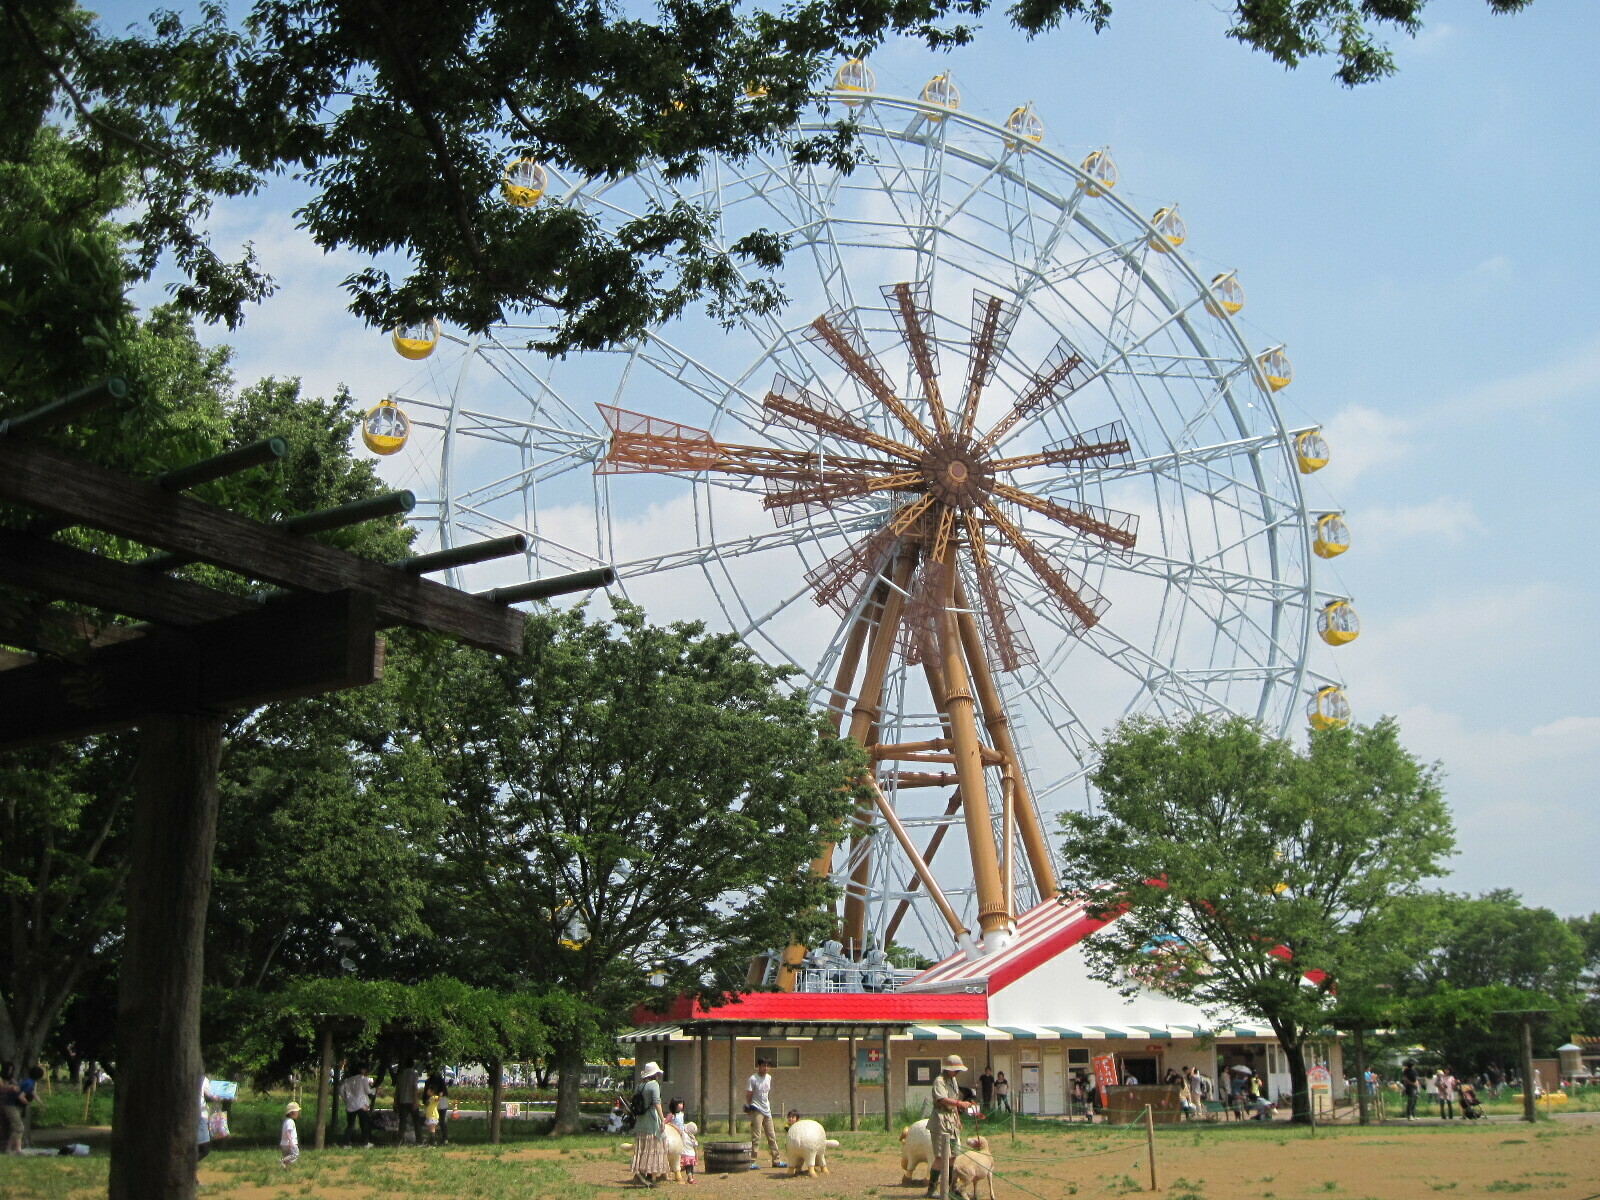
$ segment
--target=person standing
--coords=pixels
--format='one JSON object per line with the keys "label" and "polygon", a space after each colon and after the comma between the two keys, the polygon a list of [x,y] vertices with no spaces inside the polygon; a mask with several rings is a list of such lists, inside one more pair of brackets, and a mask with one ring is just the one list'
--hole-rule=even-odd
{"label": "person standing", "polygon": [[994,1084],[994,1105],[996,1112],[1003,1108],[1008,1113],[1012,1111],[1009,1099],[1009,1082],[1004,1071],[996,1072]]}
{"label": "person standing", "polygon": [[397,1136],[401,1145],[405,1142],[408,1131],[414,1144],[421,1145],[423,1141],[423,1123],[418,1103],[419,1074],[411,1060],[403,1059],[400,1069],[394,1075],[394,1107],[397,1117]]}
{"label": "person standing", "polygon": [[[941,1181],[961,1148],[961,1120],[962,1102],[957,1076],[967,1069],[959,1056],[952,1054],[943,1060],[941,1075],[933,1083],[933,1114],[929,1122],[933,1156],[926,1195],[932,1197],[939,1193]],[[1004,1078],[1003,1072],[996,1076],[996,1089]]]}
{"label": "person standing", "polygon": [[1454,1119],[1454,1105],[1457,1082],[1447,1064],[1440,1067],[1433,1080],[1433,1086],[1439,1109],[1441,1119]]}
{"label": "person standing", "polygon": [[632,1179],[637,1185],[654,1188],[658,1179],[670,1174],[665,1141],[662,1134],[665,1123],[665,1115],[662,1106],[659,1080],[663,1073],[656,1062],[647,1062],[642,1070],[640,1088],[643,1110],[636,1115],[633,1133]]}
{"label": "person standing", "polygon": [[355,1132],[359,1124],[363,1143],[370,1148],[372,1144],[372,1104],[376,1091],[373,1081],[367,1074],[363,1063],[357,1063],[340,1085],[339,1092],[346,1114],[346,1126],[341,1142],[346,1145],[353,1144]]}
{"label": "person standing", "polygon": [[1418,1099],[1421,1083],[1415,1062],[1409,1059],[1404,1062],[1401,1074],[1401,1082],[1406,1101],[1404,1119],[1415,1120]]}
{"label": "person standing", "polygon": [[20,1154],[23,1147],[26,1101],[17,1082],[12,1078],[9,1067],[0,1066],[0,1119],[4,1125],[4,1155]]}
{"label": "person standing", "polygon": [[761,1136],[764,1132],[773,1169],[781,1169],[787,1165],[782,1159],[776,1137],[771,1112],[771,1063],[765,1059],[758,1059],[755,1072],[748,1080],[745,1106],[750,1119],[750,1129],[752,1169],[756,1169],[756,1160],[759,1156]]}
{"label": "person standing", "polygon": [[986,1065],[985,1069],[979,1078],[982,1107],[986,1113],[993,1104],[994,1087],[995,1079],[989,1066]]}
{"label": "person standing", "polygon": [[298,1131],[295,1119],[302,1109],[298,1103],[291,1101],[285,1107],[285,1117],[280,1130],[280,1141],[281,1165],[286,1171],[298,1160],[299,1154]]}
{"label": "person standing", "polygon": [[430,1144],[442,1146],[449,1144],[449,1123],[452,1116],[453,1106],[449,1094],[449,1085],[443,1076],[437,1073],[431,1073],[426,1079],[426,1093],[429,1109],[436,1114],[435,1123],[429,1127]]}

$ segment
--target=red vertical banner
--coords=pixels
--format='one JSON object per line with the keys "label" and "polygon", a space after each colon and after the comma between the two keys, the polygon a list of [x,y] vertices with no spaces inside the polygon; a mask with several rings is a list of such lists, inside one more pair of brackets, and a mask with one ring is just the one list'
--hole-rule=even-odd
{"label": "red vertical banner", "polygon": [[1092,1057],[1092,1065],[1099,1093],[1100,1104],[1102,1108],[1106,1105],[1108,1097],[1108,1088],[1117,1084],[1118,1080],[1114,1056],[1107,1054]]}

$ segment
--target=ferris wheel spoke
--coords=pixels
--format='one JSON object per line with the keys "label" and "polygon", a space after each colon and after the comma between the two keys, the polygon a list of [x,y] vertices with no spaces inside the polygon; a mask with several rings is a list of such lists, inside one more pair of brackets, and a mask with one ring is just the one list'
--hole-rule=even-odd
{"label": "ferris wheel spoke", "polygon": [[1122,466],[1106,468],[1086,467],[1069,476],[1048,480],[1030,486],[1034,493],[1048,495],[1058,492],[1086,490],[1110,481],[1134,475],[1168,474],[1178,478],[1187,467],[1203,468],[1214,462],[1250,456],[1261,450],[1278,448],[1301,433],[1316,430],[1318,426],[1306,426],[1245,437],[1223,442],[1140,457]]}

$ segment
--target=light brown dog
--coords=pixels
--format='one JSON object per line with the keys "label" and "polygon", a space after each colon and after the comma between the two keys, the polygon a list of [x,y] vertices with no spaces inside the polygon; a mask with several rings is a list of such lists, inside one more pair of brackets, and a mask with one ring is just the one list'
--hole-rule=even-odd
{"label": "light brown dog", "polygon": [[994,1200],[993,1156],[989,1151],[989,1140],[981,1136],[975,1136],[967,1139],[969,1149],[956,1157],[951,1168],[952,1187],[970,1200],[976,1200],[979,1186],[987,1182],[988,1200]]}

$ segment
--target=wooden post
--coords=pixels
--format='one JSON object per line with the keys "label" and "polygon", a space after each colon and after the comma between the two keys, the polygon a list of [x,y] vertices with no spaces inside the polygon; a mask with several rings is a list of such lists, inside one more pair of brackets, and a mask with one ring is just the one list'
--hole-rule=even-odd
{"label": "wooden post", "polygon": [[217,813],[217,782],[222,722],[217,716],[153,715],[143,720],[132,832],[118,1016],[118,1075],[134,1086],[116,1089],[109,1182],[110,1200],[191,1200],[195,1193],[201,1077],[199,1026],[205,921],[210,893]]}
{"label": "wooden post", "polygon": [[487,1115],[489,1144],[499,1144],[502,1139],[502,1126],[504,1107],[504,1060],[497,1059],[490,1063],[490,1086],[489,1111]]}
{"label": "wooden post", "polygon": [[701,1130],[709,1131],[709,1033],[702,1028],[698,1040],[698,1111],[697,1122]]}
{"label": "wooden post", "polygon": [[727,1083],[728,1105],[728,1130],[730,1137],[737,1135],[736,1116],[737,1112],[736,1103],[736,1077],[735,1036],[731,1031],[728,1037],[728,1062]]}
{"label": "wooden post", "polygon": [[859,1117],[857,1109],[857,1085],[858,1081],[857,1046],[856,1034],[852,1029],[848,1042],[848,1096],[850,1116],[850,1128],[853,1133],[859,1130]]}
{"label": "wooden post", "polygon": [[320,1053],[316,1100],[317,1123],[313,1141],[314,1148],[320,1150],[325,1148],[329,1115],[328,1110],[331,1097],[331,1078],[333,1067],[333,1030],[331,1020],[326,1020],[319,1032]]}
{"label": "wooden post", "polygon": [[1366,1126],[1370,1124],[1364,1044],[1364,1030],[1357,1028],[1353,1034],[1353,1044],[1356,1073],[1358,1120],[1359,1125]]}
{"label": "wooden post", "polygon": [[1537,1119],[1536,1103],[1534,1093],[1532,1042],[1532,1018],[1524,1014],[1521,1019],[1521,1047],[1524,1121],[1535,1123]]}
{"label": "wooden post", "polygon": [[1155,1149],[1153,1112],[1152,1105],[1146,1104],[1144,1114],[1147,1137],[1147,1147],[1149,1159],[1150,1191],[1158,1191],[1158,1185]]}
{"label": "wooden post", "polygon": [[886,1132],[892,1132],[893,1121],[891,1104],[892,1062],[890,1056],[890,1030],[885,1026],[882,1033],[881,1043],[884,1077],[883,1093],[884,1113],[884,1128]]}

